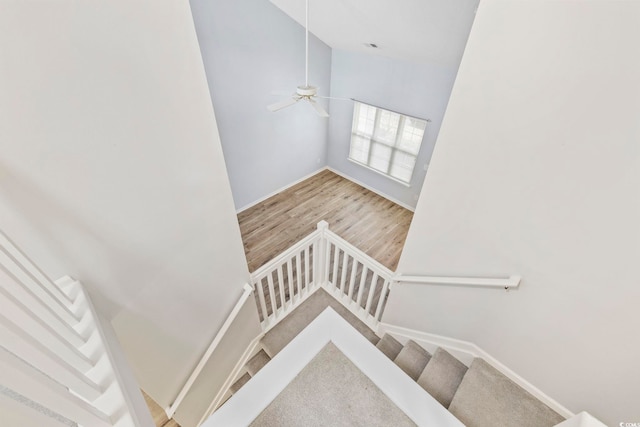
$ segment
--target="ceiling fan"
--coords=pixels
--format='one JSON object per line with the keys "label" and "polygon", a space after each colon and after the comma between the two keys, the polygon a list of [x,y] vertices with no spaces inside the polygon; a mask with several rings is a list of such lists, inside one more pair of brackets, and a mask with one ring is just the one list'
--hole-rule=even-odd
{"label": "ceiling fan", "polygon": [[309,59],[309,32],[308,28],[309,16],[309,0],[306,0],[305,34],[305,35],[305,84],[297,87],[295,92],[290,98],[267,106],[268,111],[274,112],[293,105],[302,100],[307,101],[315,110],[320,117],[329,117],[328,113],[314,98],[329,98],[317,96],[318,87],[309,85],[308,81]]}

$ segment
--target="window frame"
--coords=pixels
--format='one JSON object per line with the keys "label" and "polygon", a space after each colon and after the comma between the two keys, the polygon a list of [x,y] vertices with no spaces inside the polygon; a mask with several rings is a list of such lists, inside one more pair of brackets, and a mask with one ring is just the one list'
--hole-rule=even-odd
{"label": "window frame", "polygon": [[[427,125],[430,120],[416,117],[404,114],[359,101],[354,100],[354,104],[349,151],[347,158],[349,161],[379,174],[407,187],[411,187],[411,183],[424,138]],[[407,119],[412,119],[424,122],[425,126],[416,154],[398,147],[403,134],[405,125]],[[376,138],[381,114],[384,111],[399,116],[399,121],[397,126],[394,140],[392,144],[384,142]],[[398,152],[416,159],[410,174],[409,180],[405,181],[392,175],[391,170]],[[359,112],[358,104],[373,108],[375,109],[375,116],[371,135],[358,131],[356,124],[358,117],[355,113],[357,107]],[[386,172],[371,166],[372,154],[374,145],[378,145],[389,148],[391,151],[386,169]],[[352,157],[353,136],[366,140],[368,145],[367,158],[367,163],[364,163]]]}

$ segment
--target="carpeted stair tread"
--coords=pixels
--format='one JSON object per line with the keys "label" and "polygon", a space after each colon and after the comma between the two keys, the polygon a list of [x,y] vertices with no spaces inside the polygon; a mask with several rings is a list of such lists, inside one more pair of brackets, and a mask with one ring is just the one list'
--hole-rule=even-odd
{"label": "carpeted stair tread", "polygon": [[408,375],[415,381],[420,375],[427,365],[432,355],[412,340],[409,340],[400,351],[394,360],[395,363]]}
{"label": "carpeted stair tread", "polygon": [[483,360],[476,357],[465,375],[449,407],[450,412],[466,425],[472,427],[516,426],[521,427],[551,427],[561,422],[565,419]]}
{"label": "carpeted stair tread", "polygon": [[375,346],[386,355],[389,359],[394,360],[398,355],[403,348],[402,344],[390,335],[386,333],[382,338]]}
{"label": "carpeted stair tread", "polygon": [[323,289],[319,289],[272,329],[265,334],[261,341],[262,346],[268,355],[272,358],[280,351],[311,322],[328,307],[332,308],[342,317],[371,342],[375,345],[379,339],[370,328],[353,314],[338,301]]}
{"label": "carpeted stair tread", "polygon": [[440,403],[445,407],[448,408],[468,368],[444,349],[438,348],[434,353],[431,359],[417,380],[418,384],[428,392]]}
{"label": "carpeted stair tread", "polygon": [[231,393],[234,394],[244,385],[251,379],[251,375],[248,373],[246,373],[236,381],[230,388]]}
{"label": "carpeted stair tread", "polygon": [[262,348],[258,353],[251,358],[246,364],[246,368],[251,377],[255,376],[257,372],[265,366],[271,359]]}

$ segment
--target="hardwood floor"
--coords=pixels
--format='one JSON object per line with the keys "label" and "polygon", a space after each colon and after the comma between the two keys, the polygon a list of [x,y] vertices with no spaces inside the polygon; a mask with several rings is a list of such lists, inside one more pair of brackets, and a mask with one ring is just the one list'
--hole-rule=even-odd
{"label": "hardwood floor", "polygon": [[413,215],[410,211],[330,171],[326,170],[238,214],[238,218],[249,269],[252,272],[313,231],[320,220],[326,220],[331,230],[393,271],[396,269]]}
{"label": "hardwood floor", "polygon": [[143,391],[142,391],[145,401],[151,413],[151,415],[156,426],[157,427],[181,427],[175,420],[168,418],[164,410],[151,398]]}

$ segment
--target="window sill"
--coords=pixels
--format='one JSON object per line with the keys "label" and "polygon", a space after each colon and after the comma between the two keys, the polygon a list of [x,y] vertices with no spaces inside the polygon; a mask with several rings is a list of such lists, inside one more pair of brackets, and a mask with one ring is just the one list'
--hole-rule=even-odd
{"label": "window sill", "polygon": [[348,161],[362,167],[372,171],[391,180],[408,188],[412,188],[410,184],[393,177],[373,168],[365,164],[364,164],[352,159],[353,158],[347,157]]}

